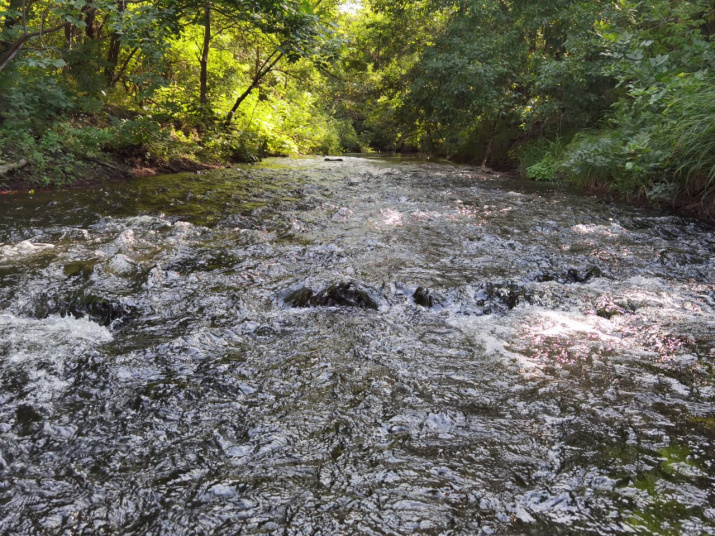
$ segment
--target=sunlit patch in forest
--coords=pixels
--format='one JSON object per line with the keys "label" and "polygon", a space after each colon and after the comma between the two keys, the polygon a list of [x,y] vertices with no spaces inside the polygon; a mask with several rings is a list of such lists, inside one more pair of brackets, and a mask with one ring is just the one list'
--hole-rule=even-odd
{"label": "sunlit patch in forest", "polygon": [[443,218],[443,213],[438,211],[434,211],[428,212],[420,210],[414,212],[410,215],[413,221],[423,223],[434,224],[439,220]]}
{"label": "sunlit patch in forest", "polygon": [[456,206],[454,210],[458,218],[469,219],[475,219],[479,214],[479,209],[475,206],[466,205],[459,199]]}
{"label": "sunlit patch in forest", "polygon": [[517,350],[538,367],[555,366],[568,369],[572,366],[592,365],[595,359],[613,356],[620,343],[619,338],[601,328],[597,323],[589,322],[592,317],[561,313],[554,311],[535,311],[525,319],[525,323],[518,336],[520,343],[511,343],[510,347]]}

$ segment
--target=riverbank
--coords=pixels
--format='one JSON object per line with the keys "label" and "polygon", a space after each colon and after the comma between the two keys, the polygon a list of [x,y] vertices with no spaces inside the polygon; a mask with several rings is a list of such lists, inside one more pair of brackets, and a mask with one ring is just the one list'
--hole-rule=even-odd
{"label": "riverbank", "polygon": [[[229,168],[241,162],[198,162],[193,160],[177,158],[166,162],[148,162],[135,159],[125,162],[94,159],[82,161],[82,165],[76,167],[76,178],[62,183],[44,183],[29,165],[9,173],[4,177],[0,177],[0,195],[11,195],[32,192],[84,188],[92,188],[120,182],[128,182],[138,178],[189,172],[206,172]],[[715,194],[705,198],[689,195],[684,191],[672,200],[654,202],[643,195],[625,198],[602,184],[576,187],[576,190],[606,200],[624,202],[636,207],[648,207],[670,214],[694,218],[711,223],[715,221]],[[502,176],[520,177],[519,172],[495,171],[490,169],[486,173]],[[475,171],[481,173],[478,165],[474,165]],[[418,159],[420,155],[408,155]]]}
{"label": "riverbank", "polygon": [[31,169],[20,169],[0,178],[0,195],[7,195],[25,193],[29,191],[49,191],[82,188],[92,188],[107,184],[132,181],[137,178],[159,175],[188,172],[210,171],[228,168],[232,164],[203,163],[186,160],[177,160],[166,163],[135,163],[131,164],[94,160],[84,162],[82,166],[77,170],[82,172],[73,180],[61,183],[47,182],[38,179]]}
{"label": "riverbank", "polygon": [[623,196],[604,185],[593,186],[573,187],[578,191],[601,198],[625,203],[636,207],[646,207],[674,215],[693,218],[710,223],[715,223],[715,193],[704,198],[683,192],[679,194],[672,199],[667,201],[660,200],[655,202],[644,195],[632,196]]}

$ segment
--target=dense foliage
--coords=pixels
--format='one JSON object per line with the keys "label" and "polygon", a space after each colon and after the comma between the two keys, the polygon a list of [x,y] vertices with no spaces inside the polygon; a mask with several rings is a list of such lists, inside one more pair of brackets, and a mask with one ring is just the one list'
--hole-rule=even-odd
{"label": "dense foliage", "polygon": [[654,0],[647,2],[620,0],[605,2],[558,0],[535,2],[524,0],[408,0],[397,2],[374,0],[372,12],[352,22],[353,47],[343,56],[347,75],[338,92],[341,96],[340,117],[350,118],[364,143],[383,150],[412,150],[495,166],[518,165],[524,175],[536,180],[560,180],[607,188],[623,195],[668,202],[679,197],[706,202],[715,194],[715,113],[713,101],[715,6],[711,1]]}
{"label": "dense foliage", "polygon": [[263,155],[340,150],[340,125],[329,116],[321,98],[326,76],[322,72],[342,41],[335,29],[336,6],[326,1],[220,0],[0,0],[0,158],[9,162],[25,160],[32,179],[59,184],[91,172],[94,166],[112,167],[114,161],[139,167],[179,168],[193,165],[253,160]]}
{"label": "dense foliage", "polygon": [[[715,194],[715,102],[713,34],[715,30],[715,7],[710,0],[595,1],[573,0],[366,0],[362,3],[321,0],[0,0],[0,160],[29,162],[25,172],[37,180],[62,182],[80,174],[87,163],[130,162],[138,166],[165,166],[252,160],[263,155],[372,150],[411,151],[498,167],[517,165],[524,175],[536,180],[575,182],[657,202],[685,198],[705,202]],[[0,174],[10,169],[0,161]]]}

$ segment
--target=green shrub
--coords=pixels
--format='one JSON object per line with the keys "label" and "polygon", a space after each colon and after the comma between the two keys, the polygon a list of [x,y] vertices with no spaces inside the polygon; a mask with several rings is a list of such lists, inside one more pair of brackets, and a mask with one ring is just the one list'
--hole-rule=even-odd
{"label": "green shrub", "polygon": [[262,153],[263,143],[255,132],[247,132],[236,129],[226,131],[220,129],[209,133],[205,133],[203,139],[203,143],[197,155],[200,160],[205,161],[230,162],[236,163],[255,162],[259,160]]}
{"label": "green shrub", "polygon": [[142,117],[132,120],[112,118],[113,138],[104,146],[109,151],[122,153],[141,152],[148,149],[148,145],[159,140],[164,142],[168,137],[168,133],[162,130],[161,125],[150,118]]}
{"label": "green shrub", "polygon": [[337,120],[333,123],[338,136],[340,146],[343,152],[353,152],[357,153],[362,152],[362,144],[351,121],[349,120]]}
{"label": "green shrub", "polygon": [[40,70],[30,70],[25,77],[0,77],[0,94],[2,98],[1,115],[10,120],[19,122],[28,121],[27,126],[38,132],[53,122],[59,116],[76,110],[76,105],[70,93],[53,78],[45,77]]}
{"label": "green shrub", "polygon": [[68,139],[62,128],[62,125],[56,125],[40,135],[34,135],[30,127],[18,128],[19,124],[15,123],[12,128],[7,128],[5,124],[0,131],[0,156],[3,160],[14,161],[25,159],[30,163],[30,167],[26,168],[25,172],[29,171],[36,182],[59,184],[71,182],[74,177],[76,169],[81,163],[80,159],[68,146]]}
{"label": "green shrub", "polygon": [[633,100],[618,107],[609,127],[595,132],[580,134],[567,147],[562,167],[569,179],[578,184],[600,183],[625,196],[642,196],[654,202],[671,201],[683,191],[703,199],[715,190],[715,77],[697,73],[673,78],[661,85],[657,85],[633,93]]}
{"label": "green shrub", "polygon": [[548,182],[552,182],[556,180],[557,166],[549,154],[542,161],[527,168],[526,171],[526,176],[531,180]]}
{"label": "green shrub", "polygon": [[63,146],[68,150],[78,155],[88,156],[92,158],[102,158],[104,155],[103,148],[112,143],[114,136],[114,131],[109,128],[91,126],[87,125],[83,126],[77,126],[70,124],[64,124],[57,129],[63,136]]}
{"label": "green shrub", "polygon": [[512,156],[518,163],[518,169],[521,176],[527,177],[527,169],[541,162],[548,152],[550,141],[546,138],[540,137],[515,145],[512,149]]}
{"label": "green shrub", "polygon": [[567,147],[562,167],[566,172],[568,181],[584,184],[601,182],[617,175],[617,171],[620,164],[618,134],[610,131],[578,133]]}
{"label": "green shrub", "polygon": [[565,146],[561,138],[557,137],[554,141],[542,138],[525,144],[515,151],[519,161],[521,173],[530,180],[549,182],[553,182],[559,178],[560,171],[565,150]]}

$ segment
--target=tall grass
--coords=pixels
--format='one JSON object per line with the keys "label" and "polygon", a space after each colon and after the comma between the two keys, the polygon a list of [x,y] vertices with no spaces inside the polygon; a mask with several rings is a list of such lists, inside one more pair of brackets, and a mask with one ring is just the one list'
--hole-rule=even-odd
{"label": "tall grass", "polygon": [[675,175],[691,195],[699,195],[703,197],[715,192],[715,76],[701,79],[694,79],[684,86],[682,91],[673,97],[663,116],[673,127],[668,134],[672,139],[668,140],[672,146],[671,159],[675,166]]}
{"label": "tall grass", "polygon": [[645,105],[634,100],[632,105],[619,107],[606,127],[593,131],[581,132],[564,148],[559,145],[552,146],[540,163],[556,163],[555,175],[582,186],[602,185],[625,197],[642,197],[656,203],[673,202],[679,198],[687,198],[691,204],[695,201],[712,203],[715,196],[715,75],[697,73],[689,76],[678,77],[658,93],[659,102],[654,107],[651,100]]}

